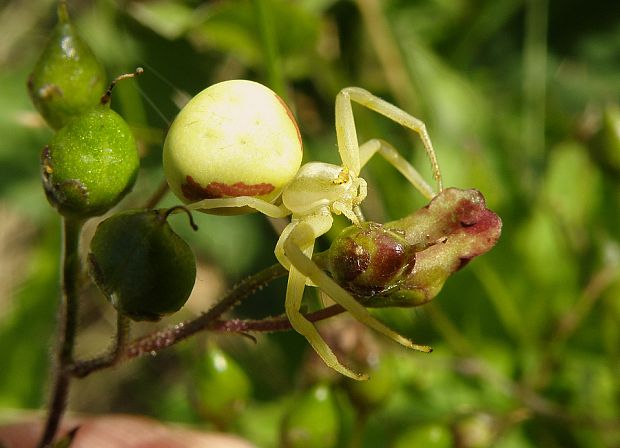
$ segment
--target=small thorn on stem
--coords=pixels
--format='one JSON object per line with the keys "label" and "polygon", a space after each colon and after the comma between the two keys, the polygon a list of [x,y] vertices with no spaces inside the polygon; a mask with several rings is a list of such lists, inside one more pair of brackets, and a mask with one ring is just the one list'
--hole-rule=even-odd
{"label": "small thorn on stem", "polygon": [[104,105],[109,103],[111,99],[112,91],[116,84],[120,81],[126,79],[133,78],[144,73],[144,69],[141,67],[137,67],[133,73],[129,73],[123,74],[114,79],[109,86],[107,90],[101,98],[100,100],[100,104]]}

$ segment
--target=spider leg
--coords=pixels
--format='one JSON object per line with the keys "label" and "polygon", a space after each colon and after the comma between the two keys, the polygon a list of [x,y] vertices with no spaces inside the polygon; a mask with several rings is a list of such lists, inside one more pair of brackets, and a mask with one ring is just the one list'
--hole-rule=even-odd
{"label": "spider leg", "polygon": [[360,161],[359,149],[351,103],[352,101],[358,104],[376,112],[417,133],[421,139],[432,167],[433,176],[437,183],[438,192],[443,189],[439,167],[430,137],[423,122],[399,108],[361,88],[349,87],[340,91],[336,99],[336,131],[340,155],[344,165],[348,167],[358,175],[362,165]]}
{"label": "spider leg", "polygon": [[373,329],[406,347],[423,352],[428,352],[432,351],[431,347],[417,344],[394,331],[372,316],[365,307],[339,285],[315,264],[308,255],[301,250],[290,237],[284,244],[285,251],[291,262],[291,273],[294,267],[296,271],[300,272],[303,278],[308,277],[320,288],[325,292],[337,303],[350,312],[352,316],[365,325]]}
{"label": "spider leg", "polygon": [[372,156],[378,153],[383,157],[401,173],[419,192],[429,200],[436,196],[435,192],[421,176],[417,169],[410,164],[392,145],[385,141],[380,139],[371,139],[360,146],[360,162],[362,167],[367,163]]}
{"label": "spider leg", "polygon": [[[322,337],[314,325],[303,316],[300,311],[307,276],[296,268],[297,262],[291,260],[285,303],[285,310],[292,327],[299,333],[306,338],[315,351],[329,367],[348,377],[358,380],[366,380],[368,376],[353,371],[342,364]],[[308,260],[312,255],[315,239],[330,228],[333,220],[331,215],[313,215],[307,217],[295,224],[282,246],[287,258],[292,254],[296,259],[300,257]]]}
{"label": "spider leg", "polygon": [[277,218],[281,218],[289,215],[291,213],[283,206],[278,206],[266,201],[250,196],[238,196],[240,197],[217,198],[201,200],[187,205],[186,208],[190,210],[204,210],[224,208],[245,207],[250,207],[270,217]]}
{"label": "spider leg", "polygon": [[285,245],[287,252],[293,266],[313,281],[337,303],[342,306],[354,316],[357,320],[383,334],[404,346],[423,352],[429,352],[433,350],[429,346],[417,344],[397,333],[373,317],[364,306],[360,304],[357,300],[335,282],[314,264],[310,258],[293,245]]}

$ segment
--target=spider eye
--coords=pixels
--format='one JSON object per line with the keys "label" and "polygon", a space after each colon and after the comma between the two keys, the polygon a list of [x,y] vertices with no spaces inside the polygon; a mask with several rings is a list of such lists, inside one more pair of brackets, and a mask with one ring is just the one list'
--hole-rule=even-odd
{"label": "spider eye", "polygon": [[349,169],[345,167],[343,167],[339,173],[337,178],[332,181],[334,185],[341,185],[349,182],[351,178]]}

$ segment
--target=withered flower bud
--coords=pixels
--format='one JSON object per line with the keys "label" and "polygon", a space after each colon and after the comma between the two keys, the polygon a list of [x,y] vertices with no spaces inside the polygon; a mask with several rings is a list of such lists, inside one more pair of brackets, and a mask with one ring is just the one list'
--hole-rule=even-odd
{"label": "withered flower bud", "polygon": [[487,208],[484,198],[478,190],[461,190],[450,187],[437,195],[427,206],[400,220],[385,224],[386,229],[404,232],[404,237],[411,246],[417,248],[415,268],[400,284],[398,289],[386,296],[377,296],[364,304],[376,307],[401,306],[417,306],[432,300],[440,291],[448,277],[463,267],[472,259],[489,251],[496,243],[501,233],[502,221],[496,214]]}

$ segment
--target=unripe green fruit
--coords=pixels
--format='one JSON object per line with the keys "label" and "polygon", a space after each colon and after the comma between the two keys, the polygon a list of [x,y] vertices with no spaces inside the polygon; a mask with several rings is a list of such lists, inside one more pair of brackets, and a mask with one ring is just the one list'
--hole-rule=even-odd
{"label": "unripe green fruit", "polygon": [[359,408],[366,410],[372,410],[376,409],[391,396],[398,384],[396,375],[395,362],[392,356],[386,353],[382,353],[370,368],[369,372],[370,378],[366,381],[359,381],[348,379],[345,382],[345,387],[348,394],[353,403]]}
{"label": "unripe green fruit", "polygon": [[455,446],[451,432],[446,426],[438,424],[430,423],[418,426],[415,426],[401,434],[393,446],[393,448],[407,448],[414,447],[437,448],[450,448]]}
{"label": "unripe green fruit", "polygon": [[594,136],[592,148],[592,154],[598,160],[602,167],[609,171],[611,175],[616,177],[620,176],[620,106],[615,103],[609,103],[604,106],[601,127]]}
{"label": "unripe green fruit", "polygon": [[211,346],[202,362],[198,363],[196,371],[196,399],[199,410],[205,417],[218,423],[219,427],[225,427],[229,424],[242,412],[251,393],[251,384],[246,374],[237,363],[219,348]]}
{"label": "unripe green fruit", "polygon": [[99,224],[90,245],[89,264],[89,272],[94,281],[118,312],[123,314],[134,320],[157,321],[165,315],[178,311],[186,302],[195,283],[196,269],[194,256],[190,246],[175,233],[167,222],[167,211],[153,211],[131,210],[114,215]]}
{"label": "unripe green fruit", "polygon": [[296,123],[289,109],[273,91],[258,83],[245,80],[232,80],[216,84],[204,90],[187,103],[175,119],[167,135],[163,152],[163,166],[168,183],[173,192],[185,203],[195,202],[202,199],[244,196],[253,196],[269,201],[277,197],[283,188],[297,173],[302,159],[302,143]]}
{"label": "unripe green fruit", "polygon": [[36,108],[50,126],[55,129],[60,129],[73,118],[85,112],[96,105],[105,89],[106,79],[104,69],[88,46],[79,35],[69,19],[65,2],[61,1],[58,7],[58,14],[59,20],[28,81],[28,88],[32,101]]}
{"label": "unripe green fruit", "polygon": [[44,188],[49,201],[63,216],[86,217],[103,214],[120,201],[134,184],[139,166],[139,158],[133,135],[125,120],[112,110],[106,103],[95,107],[72,121],[55,134],[49,145],[44,148],[41,158],[41,167]]}
{"label": "unripe green fruit", "polygon": [[335,447],[337,442],[339,429],[339,417],[334,398],[330,388],[326,385],[319,384],[306,392],[300,399],[295,401],[294,406],[284,420],[281,435],[283,448],[326,448]]}
{"label": "unripe green fruit", "polygon": [[329,271],[337,282],[343,287],[358,296],[368,297],[387,292],[397,287],[400,281],[410,273],[414,266],[416,254],[414,248],[399,234],[376,223],[365,222],[358,226],[351,226],[343,230],[333,242],[328,252],[327,262]]}

